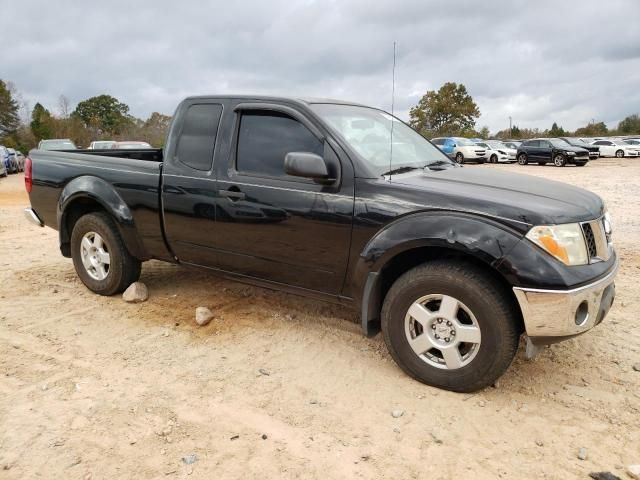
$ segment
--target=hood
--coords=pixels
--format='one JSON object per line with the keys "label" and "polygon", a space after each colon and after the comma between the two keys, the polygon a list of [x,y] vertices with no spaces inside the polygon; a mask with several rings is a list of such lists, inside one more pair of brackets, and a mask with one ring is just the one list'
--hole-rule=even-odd
{"label": "hood", "polygon": [[392,183],[406,191],[396,193],[412,202],[424,205],[426,209],[430,207],[472,213],[509,221],[515,228],[528,230],[532,225],[569,223],[596,219],[604,213],[604,204],[599,196],[589,191],[566,184],[527,175],[504,172],[494,169],[456,167],[435,171],[427,169],[415,171],[392,177]]}

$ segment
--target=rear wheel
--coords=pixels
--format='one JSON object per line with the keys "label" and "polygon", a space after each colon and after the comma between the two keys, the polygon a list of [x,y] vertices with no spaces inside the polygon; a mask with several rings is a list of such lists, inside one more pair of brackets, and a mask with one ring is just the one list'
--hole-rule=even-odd
{"label": "rear wheel", "polygon": [[623,158],[624,156],[624,151],[622,150],[617,150],[615,154],[616,157],[619,158]]}
{"label": "rear wheel", "polygon": [[458,152],[455,156],[455,161],[459,164],[463,164],[464,162],[464,155],[460,152]]}
{"label": "rear wheel", "polygon": [[528,163],[528,159],[526,154],[524,153],[520,153],[517,158],[518,164],[523,165],[527,165]]}
{"label": "rear wheel", "polygon": [[101,295],[112,295],[123,291],[140,277],[141,262],[129,253],[112,218],[104,212],[95,212],[81,217],[74,226],[71,238],[71,250],[74,266],[78,275],[87,288]]}
{"label": "rear wheel", "polygon": [[558,167],[564,167],[566,164],[566,159],[564,155],[560,154],[556,154],[554,157],[553,161],[555,166]]}
{"label": "rear wheel", "polygon": [[426,384],[458,392],[470,392],[489,386],[504,373],[514,358],[518,345],[520,330],[516,321],[513,305],[503,288],[491,277],[476,267],[463,263],[444,261],[436,261],[419,266],[402,275],[393,285],[386,296],[382,311],[382,329],[386,344],[392,357],[407,374]]}

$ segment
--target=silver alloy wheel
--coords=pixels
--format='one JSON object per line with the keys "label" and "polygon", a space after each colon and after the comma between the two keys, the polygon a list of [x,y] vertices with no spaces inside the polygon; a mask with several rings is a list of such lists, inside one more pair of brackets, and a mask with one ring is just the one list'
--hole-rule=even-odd
{"label": "silver alloy wheel", "polygon": [[623,158],[624,156],[624,152],[623,150],[620,150],[616,151],[616,157],[619,158]]}
{"label": "silver alloy wheel", "polygon": [[431,294],[419,298],[410,306],[405,318],[405,332],[407,340],[410,346],[420,359],[429,365],[441,369],[450,370],[462,368],[471,363],[477,354],[481,343],[481,331],[477,320],[471,310],[462,302],[451,296],[439,294]]}
{"label": "silver alloy wheel", "polygon": [[564,166],[565,162],[563,155],[559,154],[554,157],[554,165],[558,167],[560,167]]}
{"label": "silver alloy wheel", "polygon": [[107,246],[102,237],[97,232],[88,232],[83,237],[80,243],[80,253],[82,262],[86,271],[90,277],[96,280],[103,280],[108,276],[110,264],[110,257]]}
{"label": "silver alloy wheel", "polygon": [[455,161],[460,164],[462,164],[464,161],[464,157],[462,153],[458,152],[455,157]]}
{"label": "silver alloy wheel", "polygon": [[526,165],[527,158],[525,154],[520,154],[518,157],[518,163],[521,165]]}

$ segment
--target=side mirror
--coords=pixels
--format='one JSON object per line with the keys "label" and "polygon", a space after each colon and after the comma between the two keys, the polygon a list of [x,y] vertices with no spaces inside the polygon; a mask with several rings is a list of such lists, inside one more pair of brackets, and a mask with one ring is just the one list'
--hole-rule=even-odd
{"label": "side mirror", "polygon": [[458,146],[454,143],[452,145],[450,145],[454,148]]}
{"label": "side mirror", "polygon": [[316,154],[305,152],[291,152],[285,155],[284,164],[284,169],[286,174],[294,176],[309,178],[316,180],[333,181],[330,177],[326,162],[322,157]]}

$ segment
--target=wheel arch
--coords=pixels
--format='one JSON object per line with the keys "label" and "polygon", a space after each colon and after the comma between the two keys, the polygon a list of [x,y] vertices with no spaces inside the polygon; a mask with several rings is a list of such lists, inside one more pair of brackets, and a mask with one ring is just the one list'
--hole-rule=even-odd
{"label": "wheel arch", "polygon": [[399,236],[398,227],[388,227],[385,235],[379,234],[368,243],[361,255],[356,270],[354,286],[355,297],[360,306],[362,331],[366,336],[373,336],[380,331],[380,314],[383,302],[392,284],[403,274],[415,266],[435,260],[448,259],[454,262],[463,262],[481,270],[496,280],[513,303],[519,315],[518,322],[523,327],[521,312],[509,281],[498,269],[502,260],[520,240],[520,236],[507,227],[495,223],[486,219],[472,216],[452,214],[447,216],[439,215],[421,215],[421,219],[413,218],[414,231],[412,237],[388,249],[384,248],[389,239]]}
{"label": "wheel arch", "polygon": [[89,176],[82,176],[76,178],[67,184],[61,193],[57,207],[57,219],[59,227],[59,238],[61,253],[66,257],[71,257],[71,235],[74,225],[80,217],[91,212],[102,211],[107,213],[113,218],[127,249],[132,256],[141,260],[145,260],[149,257],[138,234],[132,214],[126,203],[114,188],[107,182],[97,177]]}

